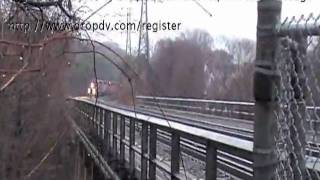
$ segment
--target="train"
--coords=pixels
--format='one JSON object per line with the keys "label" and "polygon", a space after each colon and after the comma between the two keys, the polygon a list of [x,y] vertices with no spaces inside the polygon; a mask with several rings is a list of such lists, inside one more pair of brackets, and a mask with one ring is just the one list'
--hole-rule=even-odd
{"label": "train", "polygon": [[92,80],[89,85],[87,92],[88,96],[92,97],[103,96],[114,96],[118,93],[122,86],[121,87],[121,83],[115,81],[105,80],[96,80],[98,81]]}

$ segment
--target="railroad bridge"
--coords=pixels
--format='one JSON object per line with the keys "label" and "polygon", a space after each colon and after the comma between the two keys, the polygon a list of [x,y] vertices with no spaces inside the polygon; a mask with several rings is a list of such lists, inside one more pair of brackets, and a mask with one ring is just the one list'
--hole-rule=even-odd
{"label": "railroad bridge", "polygon": [[[73,111],[70,120],[78,137],[79,155],[79,160],[83,166],[77,169],[78,177],[93,179],[253,179],[253,129],[254,103],[173,98],[137,96],[138,104],[136,108],[120,105],[100,100],[96,102],[94,98],[84,97],[76,97],[68,99]],[[320,171],[320,162],[314,162],[319,156],[318,144],[310,141],[307,150],[305,164],[309,172]],[[308,107],[308,111],[314,111],[313,107]],[[238,117],[246,117],[246,121]]]}
{"label": "railroad bridge", "polygon": [[119,105],[94,97],[71,97],[67,99],[71,112],[69,119],[77,135],[78,155],[76,171],[78,179],[194,179],[253,179],[258,180],[289,179],[320,179],[320,170],[319,117],[320,101],[317,100],[320,93],[317,76],[313,68],[312,61],[319,61],[319,45],[313,43],[320,35],[320,17],[306,16],[287,18],[281,23],[281,1],[275,0],[262,0],[258,3],[258,13],[255,72],[253,79],[254,83],[254,102],[239,102],[178,98],[142,96],[135,97],[137,103],[134,107]]}
{"label": "railroad bridge", "polygon": [[[258,12],[255,67],[253,77],[247,77],[253,79],[253,102],[230,101],[134,95],[134,106],[121,105],[114,102],[105,100],[92,90],[92,97],[68,97],[66,101],[69,113],[66,115],[75,133],[76,152],[76,180],[153,180],[158,179],[191,180],[200,179],[211,180],[216,179],[291,180],[320,179],[320,97],[319,72],[314,69],[314,63],[320,60],[320,16],[313,15],[288,18],[281,21],[282,0],[259,0],[256,7]],[[1,93],[21,73],[25,71],[26,64],[0,89]],[[111,51],[119,57],[118,53]]]}

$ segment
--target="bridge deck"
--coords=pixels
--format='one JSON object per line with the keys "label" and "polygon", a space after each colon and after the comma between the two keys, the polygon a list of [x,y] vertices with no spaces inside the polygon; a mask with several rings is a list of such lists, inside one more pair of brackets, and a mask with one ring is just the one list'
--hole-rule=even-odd
{"label": "bridge deck", "polygon": [[[72,98],[76,108],[82,115],[83,120],[77,123],[90,129],[89,134],[94,135],[95,146],[99,146],[99,141],[103,146],[103,150],[111,153],[115,157],[119,159],[123,159],[124,163],[128,165],[128,173],[134,169],[135,175],[143,179],[147,176],[151,176],[157,179],[163,179],[158,174],[160,169],[168,174],[168,177],[173,176],[179,179],[185,179],[184,174],[181,170],[181,160],[187,157],[198,160],[200,165],[204,167],[204,178],[209,179],[213,179],[218,177],[219,172],[224,172],[233,177],[244,179],[252,179],[253,172],[252,167],[253,143],[252,141],[212,131],[212,130],[177,121],[173,119],[187,120],[200,118],[196,115],[191,117],[186,114],[178,114],[181,112],[165,112],[166,119],[154,110],[148,112],[138,108],[138,112],[129,107],[118,106],[101,101],[97,101],[96,108],[94,108],[95,103],[93,99],[82,97]],[[311,169],[320,168],[314,157],[307,156],[307,167]],[[166,154],[159,152],[163,148],[170,152]],[[187,171],[186,175],[191,178],[193,174]],[[108,164],[108,157],[102,156]],[[171,156],[166,160],[162,159],[168,155]],[[151,174],[145,174],[148,170]],[[220,118],[221,123],[224,118]]]}

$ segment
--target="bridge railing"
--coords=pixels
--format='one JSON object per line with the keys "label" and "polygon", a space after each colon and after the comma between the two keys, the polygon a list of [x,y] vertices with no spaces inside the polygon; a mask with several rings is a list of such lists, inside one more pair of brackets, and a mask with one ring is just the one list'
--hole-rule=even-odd
{"label": "bridge railing", "polygon": [[[182,98],[163,97],[141,96],[136,96],[137,105],[146,108],[152,108],[157,109],[161,108],[165,110],[173,110],[184,111],[203,114],[208,115],[215,115],[220,116],[240,119],[247,120],[254,120],[254,102],[234,101],[209,100],[202,99]],[[313,126],[317,126],[317,128],[320,128],[318,121],[314,121],[318,118],[316,116],[320,117],[320,106],[311,105],[306,107],[307,110],[311,116],[310,121],[307,125],[313,124]]]}
{"label": "bridge railing", "polygon": [[[204,173],[202,178],[210,180],[218,178],[219,171],[241,179],[252,179],[253,174],[252,167],[252,153],[253,143],[249,141],[229,136],[198,128],[192,127],[182,124],[174,122],[169,122],[163,119],[116,108],[98,103],[96,104],[91,100],[80,98],[73,98],[74,108],[77,112],[77,123],[81,127],[86,127],[87,133],[100,152],[115,171],[119,171],[119,169],[124,169],[133,177],[138,177],[138,179],[162,179],[166,176],[172,179],[186,179],[185,176],[189,179],[195,179],[194,175],[188,171],[187,157],[196,160],[204,164]],[[169,157],[167,161],[162,160],[163,153],[158,150],[164,147],[168,147],[169,153],[166,153]]]}
{"label": "bridge railing", "polygon": [[215,100],[196,99],[186,98],[180,98],[162,97],[140,96],[136,96],[137,104],[143,106],[148,106],[148,107],[168,109],[172,110],[185,111],[202,114],[207,115],[214,115],[240,119],[250,120],[254,120],[254,112],[253,114],[254,103],[252,102],[227,101]]}

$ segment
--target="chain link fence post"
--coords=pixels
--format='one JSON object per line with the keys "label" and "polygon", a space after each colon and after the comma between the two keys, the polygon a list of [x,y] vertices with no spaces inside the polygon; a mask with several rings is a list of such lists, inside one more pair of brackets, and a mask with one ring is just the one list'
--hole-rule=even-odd
{"label": "chain link fence post", "polygon": [[275,35],[276,27],[280,24],[281,16],[281,10],[282,4],[281,0],[259,0],[258,5],[257,40],[254,81],[255,114],[254,133],[254,162],[253,166],[254,172],[254,180],[268,180],[275,179],[275,174],[278,162],[275,150],[276,120],[276,115],[275,111],[279,108],[276,102],[276,92],[275,92],[278,80],[276,64],[276,56],[280,39]]}

